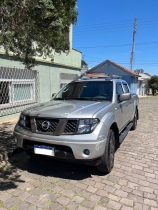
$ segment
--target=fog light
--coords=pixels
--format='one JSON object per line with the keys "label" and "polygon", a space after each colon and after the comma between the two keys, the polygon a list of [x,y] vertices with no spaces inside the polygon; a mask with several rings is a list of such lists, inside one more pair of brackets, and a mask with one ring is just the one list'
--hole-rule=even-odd
{"label": "fog light", "polygon": [[15,143],[18,144],[18,140],[19,139],[15,138]]}
{"label": "fog light", "polygon": [[87,149],[84,149],[83,153],[86,155],[89,155],[90,153],[91,152]]}

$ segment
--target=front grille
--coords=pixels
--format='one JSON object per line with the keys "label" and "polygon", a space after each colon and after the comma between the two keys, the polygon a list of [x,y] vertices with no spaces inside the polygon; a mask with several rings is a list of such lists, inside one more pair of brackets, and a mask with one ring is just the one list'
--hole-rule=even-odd
{"label": "front grille", "polygon": [[55,148],[55,150],[58,150],[68,152],[73,154],[72,149],[70,147],[62,145],[58,145],[41,142],[38,142],[25,139],[23,139],[23,148],[32,152],[34,151],[34,147],[35,145],[42,146],[46,146]]}
{"label": "front grille", "polygon": [[67,133],[71,134],[76,132],[77,126],[77,120],[68,120],[67,124],[63,133],[64,134],[69,134]]}
{"label": "front grille", "polygon": [[[53,133],[56,129],[57,125],[58,125],[59,121],[58,119],[50,119],[40,118],[36,118],[36,122],[37,130],[40,132],[49,132]],[[42,127],[42,123],[48,121],[50,123],[50,127],[46,130],[45,131]]]}
{"label": "front grille", "polygon": [[26,116],[25,123],[25,127],[29,129],[31,129],[30,117],[28,116]]}

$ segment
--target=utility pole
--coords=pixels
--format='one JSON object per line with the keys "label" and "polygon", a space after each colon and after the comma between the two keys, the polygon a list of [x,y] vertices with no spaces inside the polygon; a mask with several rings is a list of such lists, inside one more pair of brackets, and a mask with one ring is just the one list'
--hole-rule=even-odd
{"label": "utility pole", "polygon": [[137,30],[137,18],[134,18],[133,33],[132,48],[130,59],[130,69],[132,70],[133,69],[133,65],[135,53],[135,38]]}

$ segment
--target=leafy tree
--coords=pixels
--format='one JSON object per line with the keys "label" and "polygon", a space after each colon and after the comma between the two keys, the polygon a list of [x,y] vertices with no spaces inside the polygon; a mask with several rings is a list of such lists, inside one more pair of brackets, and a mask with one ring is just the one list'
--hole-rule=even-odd
{"label": "leafy tree", "polygon": [[34,56],[43,56],[45,59],[48,55],[50,58],[53,54],[53,50],[58,53],[65,52],[69,52],[69,43],[68,36],[70,25],[76,23],[78,13],[75,8],[76,4],[76,0],[0,0],[0,27],[1,31],[0,36],[0,45],[4,47],[6,54],[12,53],[14,59],[22,59],[27,68],[31,68],[35,65],[35,61]]}
{"label": "leafy tree", "polygon": [[151,77],[150,83],[150,87],[152,90],[153,95],[155,95],[156,90],[158,90],[158,76],[155,75]]}

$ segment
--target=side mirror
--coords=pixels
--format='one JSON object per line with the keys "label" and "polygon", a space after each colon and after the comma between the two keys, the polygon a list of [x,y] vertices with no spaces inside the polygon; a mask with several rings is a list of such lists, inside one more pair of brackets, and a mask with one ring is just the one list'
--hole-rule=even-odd
{"label": "side mirror", "polygon": [[131,98],[131,93],[122,93],[124,94],[120,94],[119,98],[119,102],[126,101],[126,100],[130,100]]}
{"label": "side mirror", "polygon": [[56,93],[53,93],[52,95],[52,99],[54,97]]}

